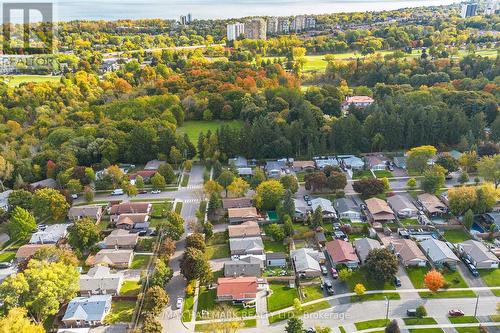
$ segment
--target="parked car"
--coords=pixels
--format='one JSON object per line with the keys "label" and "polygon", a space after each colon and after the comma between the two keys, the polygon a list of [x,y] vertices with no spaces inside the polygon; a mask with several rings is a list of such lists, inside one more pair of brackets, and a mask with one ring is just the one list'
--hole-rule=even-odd
{"label": "parked car", "polygon": [[182,307],[183,302],[183,298],[179,297],[178,299],[177,297],[176,305],[177,309],[181,309]]}
{"label": "parked car", "polygon": [[324,287],[327,292],[329,295],[333,295],[334,294],[334,290],[333,287],[332,282],[327,280],[327,281],[324,282]]}
{"label": "parked car", "polygon": [[394,278],[394,283],[396,287],[401,287],[402,285],[401,280],[397,277]]}
{"label": "parked car", "polygon": [[464,312],[461,310],[457,309],[453,309],[451,310],[450,310],[448,314],[449,314],[449,316],[453,317],[457,317],[464,316]]}
{"label": "parked car", "polygon": [[306,194],[303,196],[304,201],[307,201],[305,202],[310,201],[310,196]]}
{"label": "parked car", "polygon": [[316,330],[315,329],[310,327],[310,328],[305,329],[304,332],[305,333],[316,333]]}
{"label": "parked car", "polygon": [[77,199],[78,197],[78,195],[76,194],[72,194],[71,197],[73,199]]}
{"label": "parked car", "polygon": [[113,196],[123,195],[124,193],[123,189],[116,189],[112,191],[111,194]]}
{"label": "parked car", "polygon": [[5,269],[10,267],[13,265],[9,262],[0,262],[0,269]]}
{"label": "parked car", "polygon": [[328,272],[327,268],[323,265],[320,266],[321,269],[322,275],[326,275],[325,276],[329,273]]}
{"label": "parked car", "polygon": [[336,269],[332,267],[331,269],[331,273],[333,278],[336,279],[338,278],[338,273]]}
{"label": "parked car", "polygon": [[417,310],[415,309],[407,309],[407,311],[406,312],[408,317],[416,317],[417,313]]}
{"label": "parked car", "polygon": [[470,264],[467,265],[467,266],[469,270],[474,277],[479,277],[479,273],[474,265]]}
{"label": "parked car", "polygon": [[147,191],[145,190],[141,190],[137,193],[142,194],[147,194]]}
{"label": "parked car", "polygon": [[152,189],[151,194],[157,194],[161,193],[161,190],[153,190]]}

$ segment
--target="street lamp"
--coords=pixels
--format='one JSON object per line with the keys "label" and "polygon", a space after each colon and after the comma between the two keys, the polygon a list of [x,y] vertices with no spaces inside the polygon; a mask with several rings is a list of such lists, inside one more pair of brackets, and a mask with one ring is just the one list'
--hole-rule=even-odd
{"label": "street lamp", "polygon": [[386,296],[384,296],[386,301],[386,322],[388,321],[389,309],[389,302],[390,302],[388,297]]}

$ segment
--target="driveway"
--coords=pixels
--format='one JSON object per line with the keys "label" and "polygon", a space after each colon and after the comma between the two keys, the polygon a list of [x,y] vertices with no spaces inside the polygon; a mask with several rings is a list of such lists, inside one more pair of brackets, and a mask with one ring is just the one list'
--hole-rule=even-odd
{"label": "driveway", "polygon": [[[464,263],[460,263],[457,267],[458,270],[466,282],[469,286],[470,287],[487,287],[487,286],[484,282],[481,277],[474,277],[467,268],[466,268]],[[489,290],[482,290],[480,291],[476,291],[476,293],[480,296],[494,296],[492,292]]]}

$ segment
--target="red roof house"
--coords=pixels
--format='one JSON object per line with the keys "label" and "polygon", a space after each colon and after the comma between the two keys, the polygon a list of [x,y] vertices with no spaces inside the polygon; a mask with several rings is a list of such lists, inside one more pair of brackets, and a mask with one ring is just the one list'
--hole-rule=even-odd
{"label": "red roof house", "polygon": [[228,278],[218,278],[217,297],[217,301],[231,301],[238,300],[242,301],[247,300],[255,300],[258,288],[257,277],[230,277]]}
{"label": "red roof house", "polygon": [[359,264],[359,260],[353,247],[350,242],[345,241],[337,239],[326,243],[326,249],[332,266],[335,266],[339,264],[344,264],[350,268],[356,268]]}

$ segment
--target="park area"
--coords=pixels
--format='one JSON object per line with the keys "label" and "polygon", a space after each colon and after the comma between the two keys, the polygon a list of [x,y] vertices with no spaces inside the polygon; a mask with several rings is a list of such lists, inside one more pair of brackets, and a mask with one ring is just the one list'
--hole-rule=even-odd
{"label": "park area", "polygon": [[6,76],[2,77],[2,81],[6,83],[8,86],[12,87],[16,87],[23,83],[30,83],[28,82],[39,83],[45,82],[52,83],[56,83],[60,82],[61,77],[59,76],[41,75],[14,75],[12,76]]}
{"label": "park area", "polygon": [[239,128],[243,127],[243,122],[238,120],[225,121],[213,120],[215,121],[195,120],[190,121],[185,121],[183,125],[178,128],[178,132],[187,134],[191,142],[196,146],[198,141],[199,136],[200,132],[205,134],[209,131],[214,132],[222,126],[227,125],[233,128]]}

